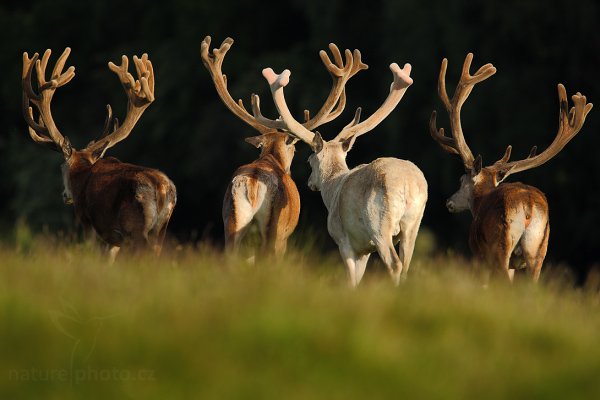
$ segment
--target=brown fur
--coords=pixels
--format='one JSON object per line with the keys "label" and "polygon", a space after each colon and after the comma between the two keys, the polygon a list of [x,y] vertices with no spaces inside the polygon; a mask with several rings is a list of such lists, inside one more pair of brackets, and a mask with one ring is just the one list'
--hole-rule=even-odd
{"label": "brown fur", "polygon": [[[273,132],[259,136],[255,141],[248,141],[262,148],[260,157],[252,163],[241,166],[234,173],[232,181],[238,177],[246,177],[244,190],[246,199],[240,198],[235,196],[232,183],[227,187],[223,204],[223,216],[226,247],[236,250],[252,221],[257,222],[262,241],[262,249],[280,255],[285,252],[288,238],[293,232],[298,222],[300,207],[300,200],[297,188],[289,173],[289,169],[294,152],[289,153],[290,139],[286,133]],[[268,188],[265,198],[264,203],[269,204],[268,217],[261,222],[255,218],[261,207],[258,203],[259,188],[261,184]],[[254,210],[250,220],[242,218],[240,209],[246,200]]]}
{"label": "brown fur", "polygon": [[108,245],[120,247],[128,243],[136,247],[152,246],[157,254],[160,254],[168,223],[176,202],[176,190],[174,185],[165,174],[157,170],[121,162],[117,158],[110,157],[94,161],[89,151],[74,152],[68,161],[69,175],[74,207],[76,216],[84,227],[91,227]]}
{"label": "brown fur", "polygon": [[[548,211],[548,204],[545,195],[537,188],[521,183],[502,183],[495,187],[495,173],[485,168],[481,172],[483,179],[473,187],[473,221],[470,228],[469,243],[474,254],[481,259],[499,267],[501,271],[508,273],[508,268],[520,267],[523,262],[529,269],[534,280],[538,279],[541,268],[547,249],[549,232]],[[527,234],[533,217],[545,220],[545,230],[543,236],[526,247],[521,246],[521,238]],[[515,238],[511,238],[510,231],[513,224],[520,224],[524,227],[521,235]],[[512,214],[524,215],[524,221],[515,221]],[[522,255],[523,259],[518,262],[513,258],[520,259]]]}

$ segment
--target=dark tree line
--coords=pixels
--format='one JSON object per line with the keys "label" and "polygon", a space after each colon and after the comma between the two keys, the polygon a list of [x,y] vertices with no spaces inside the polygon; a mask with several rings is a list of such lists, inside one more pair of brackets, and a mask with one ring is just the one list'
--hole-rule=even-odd
{"label": "dark tree line", "polygon": [[[543,150],[556,135],[558,114],[556,83],[564,82],[569,95],[581,90],[592,103],[600,101],[600,83],[596,76],[600,65],[600,6],[593,0],[575,2],[510,0],[502,2],[388,0],[356,1],[178,0],[156,4],[139,0],[90,2],[42,0],[32,2],[3,2],[0,9],[3,34],[0,68],[3,78],[0,88],[0,170],[3,176],[0,186],[0,227],[7,238],[18,219],[37,229],[68,230],[73,226],[72,211],[61,203],[60,156],[32,144],[21,114],[21,53],[52,49],[56,58],[67,45],[73,48],[68,64],[76,66],[76,78],[54,96],[53,112],[62,132],[81,148],[102,131],[106,103],[110,103],[117,114],[124,117],[126,99],[116,78],[105,65],[121,56],[148,52],[156,72],[156,101],[142,118],[129,138],[110,151],[110,155],[138,164],[160,168],[172,178],[178,187],[179,199],[170,230],[181,240],[208,239],[221,242],[222,230],[220,212],[223,192],[235,167],[256,158],[256,150],[241,139],[255,134],[222,105],[200,60],[200,41],[209,33],[216,47],[228,35],[236,40],[224,63],[232,95],[249,103],[251,93],[259,93],[264,114],[272,117],[276,114],[260,71],[267,66],[292,69],[292,82],[285,92],[290,106],[300,114],[305,107],[316,112],[330,89],[330,80],[317,55],[330,41],[342,48],[359,48],[370,69],[357,75],[347,86],[348,102],[346,113],[319,131],[330,138],[351,119],[355,107],[362,106],[366,116],[375,110],[385,97],[391,80],[388,64],[411,62],[415,82],[395,111],[376,130],[360,138],[348,158],[351,166],[385,155],[413,160],[425,173],[431,190],[423,225],[434,232],[441,252],[449,246],[467,252],[466,241],[470,215],[449,215],[444,206],[445,199],[457,189],[462,165],[441,151],[429,136],[427,125],[432,109],[443,110],[435,90],[441,58],[449,58],[448,87],[452,91],[467,51],[475,52],[474,68],[491,61],[499,73],[474,89],[462,112],[464,130],[471,149],[489,164],[500,158],[507,144],[513,144],[513,158],[525,157],[533,144]],[[568,262],[581,272],[599,261],[596,253],[600,231],[599,190],[600,165],[595,158],[600,111],[592,110],[581,133],[549,164],[511,178],[536,186],[547,194],[551,209],[551,235],[548,259]],[[325,211],[318,193],[309,192],[305,185],[310,170],[305,161],[310,151],[300,143],[292,171],[302,194],[301,230],[325,239]],[[441,115],[439,125],[447,126],[446,115]],[[333,245],[326,238],[323,247]]]}

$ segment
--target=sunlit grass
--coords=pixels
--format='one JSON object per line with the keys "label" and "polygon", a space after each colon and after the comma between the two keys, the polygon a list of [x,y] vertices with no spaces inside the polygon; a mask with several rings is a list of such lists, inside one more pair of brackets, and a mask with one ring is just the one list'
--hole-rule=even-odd
{"label": "sunlit grass", "polygon": [[28,239],[28,249],[0,248],[0,398],[62,399],[99,398],[142,398],[146,399],[203,398],[351,399],[378,398],[597,398],[600,391],[600,297],[596,289],[574,289],[569,281],[546,274],[541,284],[493,282],[486,290],[463,260],[416,256],[407,281],[396,289],[381,268],[373,265],[358,290],[348,290],[339,255],[292,250],[283,261],[270,260],[251,265],[208,248],[179,247],[160,257],[120,257],[113,266],[106,265],[104,255],[85,244],[69,245],[58,239],[43,241]]}

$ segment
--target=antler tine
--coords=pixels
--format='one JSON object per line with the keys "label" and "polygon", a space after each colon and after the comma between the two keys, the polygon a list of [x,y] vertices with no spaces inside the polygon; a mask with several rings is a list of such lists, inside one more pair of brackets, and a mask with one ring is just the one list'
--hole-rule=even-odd
{"label": "antler tine", "polygon": [[527,158],[529,158],[533,157],[537,155],[537,146],[533,146]]}
{"label": "antler tine", "polygon": [[56,87],[60,87],[68,83],[75,75],[74,71],[75,69],[73,66],[69,67],[65,73],[62,73],[64,66],[69,55],[70,55],[71,50],[68,46],[63,53],[59,58],[56,63],[52,73],[51,79],[56,82]]}
{"label": "antler tine", "polygon": [[110,132],[110,127],[112,124],[113,116],[112,109],[109,103],[106,107],[107,109],[107,115],[106,117],[104,126],[102,136],[104,136]]}
{"label": "antler tine", "polygon": [[[29,134],[34,141],[61,153],[65,139],[56,126],[51,113],[51,101],[56,89],[68,83],[75,76],[75,68],[71,66],[63,73],[63,69],[71,50],[68,46],[59,58],[53,70],[50,81],[46,81],[45,74],[51,53],[50,49],[46,50],[40,61],[38,53],[34,53],[30,59],[27,52],[23,54],[23,65],[22,80],[23,94],[22,109],[24,117],[29,127]],[[36,71],[38,94],[34,91],[31,81],[34,67]],[[39,112],[38,123],[34,120],[32,104]]]}
{"label": "antler tine", "polygon": [[[24,116],[30,130],[34,131],[37,137],[41,137],[48,136],[48,132],[41,118],[41,115],[38,119],[38,122],[36,122],[33,115],[33,111],[32,107],[28,106],[29,105],[24,103],[23,108],[25,111]],[[44,139],[51,140],[49,137],[47,137]]]}
{"label": "antler tine", "polygon": [[324,49],[319,52],[320,57],[325,67],[331,75],[333,83],[332,87],[328,96],[320,110],[313,118],[306,120],[303,124],[305,128],[312,130],[338,117],[344,110],[346,103],[346,99],[345,86],[348,80],[359,72],[368,68],[368,66],[362,62],[360,51],[355,49],[352,53],[348,48],[344,52],[344,60],[342,57],[340,50],[333,42],[328,46],[332,54],[334,62],[332,62],[327,52]]}
{"label": "antler tine", "polygon": [[[119,127],[119,121],[117,117],[113,117],[113,113],[110,104],[107,104],[106,109],[107,107],[107,114],[102,132],[101,133],[96,140],[93,140],[87,144],[86,148],[91,148],[89,147],[106,137],[110,134],[115,132]],[[108,147],[104,148],[99,158],[103,157],[104,154]]]}
{"label": "antler tine", "polygon": [[[320,50],[319,55],[322,61],[332,76],[338,77],[342,77],[344,73],[344,64],[339,48],[333,43],[329,43],[328,47],[332,53],[334,59],[334,63],[332,63],[330,58],[325,50]],[[352,63],[352,53],[348,54],[350,50],[345,50],[346,63]]]}
{"label": "antler tine", "polygon": [[336,136],[335,140],[341,141],[353,136],[360,136],[372,130],[388,116],[395,108],[399,103],[408,88],[414,82],[410,76],[412,67],[407,62],[402,69],[396,63],[392,63],[389,67],[393,75],[393,82],[390,87],[390,93],[378,110],[375,111],[371,116],[361,123],[345,128]]}
{"label": "antler tine", "polygon": [[105,137],[116,130],[115,124],[119,125],[118,124],[118,120],[117,118],[113,118],[113,112],[111,107],[108,103],[106,107],[107,109],[107,114],[104,125],[103,130],[99,138],[100,139]]}
{"label": "antler tine", "polygon": [[353,52],[353,58],[354,60],[353,65],[350,72],[350,77],[354,76],[354,75],[362,70],[364,70],[368,69],[368,65],[362,62],[360,50],[356,49]]}
{"label": "antler tine", "polygon": [[264,125],[274,126],[276,129],[283,130],[287,128],[284,122],[280,120],[270,120],[263,116],[260,110],[260,97],[256,94],[252,94],[251,98],[251,102],[254,118],[260,123]]}
{"label": "antler tine", "polygon": [[310,119],[310,111],[306,109],[305,111],[304,109],[304,122],[308,122]]}
{"label": "antler tine", "polygon": [[315,134],[309,130],[302,124],[295,120],[291,114],[284,98],[283,88],[289,83],[291,72],[286,69],[281,74],[277,74],[270,68],[264,68],[262,73],[269,85],[272,96],[277,109],[285,126],[286,131],[291,135],[303,141],[312,147]]}
{"label": "antler tine", "polygon": [[[44,53],[41,60],[38,59],[35,64],[38,77],[39,87],[39,91],[41,92],[48,89],[55,89],[64,85],[70,81],[75,76],[74,72],[75,68],[71,66],[65,72],[61,74],[62,70],[71,51],[70,47],[67,47],[57,61],[54,69],[49,81],[46,81],[46,70],[50,55],[51,55],[51,50],[47,49]],[[53,94],[53,92],[49,92],[50,98]]]}
{"label": "antler tine", "polygon": [[201,57],[203,64],[210,74],[218,94],[222,101],[233,114],[250,126],[262,134],[270,132],[278,128],[277,123],[264,117],[259,121],[245,109],[241,100],[237,102],[232,98],[227,88],[227,77],[222,71],[222,64],[227,53],[235,41],[229,37],[224,40],[219,48],[215,48],[210,52],[210,45],[212,40],[210,36],[206,36],[201,44]]}
{"label": "antler tine", "polygon": [[350,123],[345,126],[344,129],[347,129],[352,127],[358,124],[360,121],[362,109],[361,107],[358,107],[355,112],[355,114],[353,118]]}
{"label": "antler tine", "polygon": [[559,110],[559,126],[558,131],[554,139],[547,149],[537,155],[537,146],[532,148],[527,158],[516,161],[508,162],[508,158],[504,157],[492,166],[498,171],[502,171],[504,177],[514,173],[527,170],[543,164],[551,159],[561,151],[566,145],[571,140],[577,135],[583,126],[587,115],[593,107],[593,103],[587,103],[586,97],[579,92],[572,96],[574,106],[569,110],[565,86],[558,84]]}
{"label": "antler tine", "polygon": [[[37,60],[35,64],[39,87],[41,92],[42,88],[47,82],[45,79],[45,73],[48,61],[51,54],[51,50],[47,49],[42,56],[42,58]],[[67,50],[65,48],[65,53]]]}
{"label": "antler tine", "polygon": [[31,136],[34,141],[38,142],[38,137],[40,140],[47,139],[39,135],[46,135],[48,134],[43,122],[37,124],[33,116],[33,110],[30,106],[30,102],[36,102],[40,100],[41,96],[34,92],[31,83],[31,77],[34,66],[39,56],[37,52],[33,54],[32,58],[30,59],[27,52],[23,52],[23,61],[22,84],[23,88],[22,105],[22,109],[23,115],[29,127],[29,131]]}
{"label": "antler tine", "polygon": [[429,125],[431,137],[446,151],[453,154],[460,154],[457,148],[456,141],[452,138],[446,136],[445,133],[444,128],[437,129],[436,116],[438,115],[434,109],[431,116]]}
{"label": "antler tine", "polygon": [[503,156],[498,162],[499,163],[505,163],[509,161],[512,151],[512,146],[510,145],[508,145]]}
{"label": "antler tine", "polygon": [[26,117],[26,120],[28,124],[28,131],[30,136],[34,142],[55,151],[61,152],[61,148],[49,137],[47,136],[47,132],[42,119],[40,115],[37,122],[34,120],[32,107],[28,107],[28,113]]}
{"label": "antler tine", "polygon": [[451,103],[446,90],[445,79],[447,68],[448,62],[448,58],[443,58],[441,66],[438,81],[438,94],[448,112],[451,112]]}
{"label": "antler tine", "polygon": [[[121,58],[121,64],[117,65],[112,62],[108,62],[109,69],[117,75],[124,89],[128,99],[127,113],[122,125],[117,127],[113,127],[112,133],[108,128],[108,134],[100,139],[88,145],[85,149],[93,152],[102,149],[102,155],[109,148],[128,137],[137,122],[147,107],[155,100],[154,91],[154,73],[152,65],[145,52],[140,58],[133,56],[133,60],[137,75],[137,81],[128,70],[129,64],[128,56],[123,55]],[[108,105],[107,109],[110,115],[112,111]]]}
{"label": "antler tine", "polygon": [[[35,93],[32,87],[31,81],[33,70],[38,59],[39,55],[37,52],[33,54],[32,58],[30,59],[27,52],[23,52],[23,63],[22,82],[24,93],[24,99],[27,98],[27,104],[29,100],[38,101],[42,98],[39,94]],[[23,110],[25,111],[25,107]]]}
{"label": "antler tine", "polygon": [[154,101],[154,73],[152,64],[148,57],[147,53],[144,53],[140,59],[134,55],[133,58],[136,69],[144,96],[150,102]]}
{"label": "antler tine", "polygon": [[430,121],[430,132],[433,139],[446,151],[453,154],[458,154],[461,158],[466,169],[469,170],[473,167],[474,157],[465,140],[462,129],[460,112],[462,107],[472,90],[475,84],[481,82],[496,73],[496,68],[490,63],[486,64],[479,68],[474,75],[470,75],[470,69],[473,58],[473,53],[468,53],[464,61],[460,78],[451,100],[447,94],[445,81],[448,62],[447,58],[443,58],[440,70],[438,82],[438,94],[446,109],[449,115],[452,137],[452,139],[445,136],[443,129],[438,130],[435,123],[435,110]]}

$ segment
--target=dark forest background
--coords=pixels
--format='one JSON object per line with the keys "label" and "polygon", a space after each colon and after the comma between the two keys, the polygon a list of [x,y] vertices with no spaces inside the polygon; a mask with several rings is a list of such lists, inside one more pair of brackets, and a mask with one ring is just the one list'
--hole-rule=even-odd
{"label": "dark forest background", "polygon": [[[257,134],[233,116],[220,101],[200,60],[200,44],[205,35],[212,35],[215,48],[229,35],[236,40],[223,65],[232,95],[248,104],[251,92],[261,94],[264,115],[276,116],[261,68],[292,69],[292,81],[286,92],[289,106],[300,115],[304,107],[316,112],[330,89],[330,79],[317,54],[332,41],[341,48],[360,49],[369,68],[347,84],[348,104],[342,117],[319,130],[329,139],[350,120],[356,107],[362,105],[364,116],[374,112],[386,96],[391,81],[390,62],[412,63],[414,83],[394,112],[375,130],[358,140],[348,159],[350,167],[385,155],[412,160],[424,171],[430,190],[423,227],[434,233],[438,252],[450,248],[467,255],[468,213],[453,215],[445,211],[444,200],[456,190],[463,165],[445,153],[429,137],[428,120],[432,110],[442,108],[435,89],[441,58],[449,57],[447,84],[452,91],[467,51],[475,52],[472,71],[488,61],[497,66],[497,74],[474,89],[461,114],[469,147],[489,164],[499,159],[508,144],[513,144],[513,158],[524,158],[533,144],[543,150],[556,135],[558,117],[557,82],[565,83],[569,96],[579,90],[592,102],[600,102],[600,17],[600,6],[596,0],[564,1],[506,1],[498,2],[397,0],[343,1],[174,0],[168,2],[43,0],[32,2],[4,1],[0,7],[1,44],[0,127],[0,229],[8,239],[18,220],[37,231],[67,232],[75,228],[71,209],[62,204],[61,156],[35,145],[28,136],[21,112],[21,53],[53,49],[52,64],[67,45],[73,48],[67,65],[76,66],[76,79],[56,92],[52,111],[60,129],[76,147],[82,147],[101,132],[108,102],[122,120],[127,100],[116,77],[106,66],[108,61],[118,62],[121,56],[148,52],[156,73],[156,100],[145,113],[129,138],[108,152],[121,160],[161,169],[171,177],[178,187],[178,203],[169,230],[180,241],[210,240],[218,245],[222,242],[221,204],[225,188],[235,168],[256,158],[258,151],[242,139]],[[547,260],[566,263],[581,273],[598,262],[598,238],[600,234],[598,138],[600,109],[593,109],[579,135],[557,157],[542,167],[510,177],[538,187],[547,194],[551,209],[551,236]],[[319,194],[307,190],[309,148],[300,144],[291,170],[301,192],[302,210],[298,234],[328,249],[334,245],[326,232],[326,211]],[[447,117],[442,113],[437,125],[448,127]]]}

